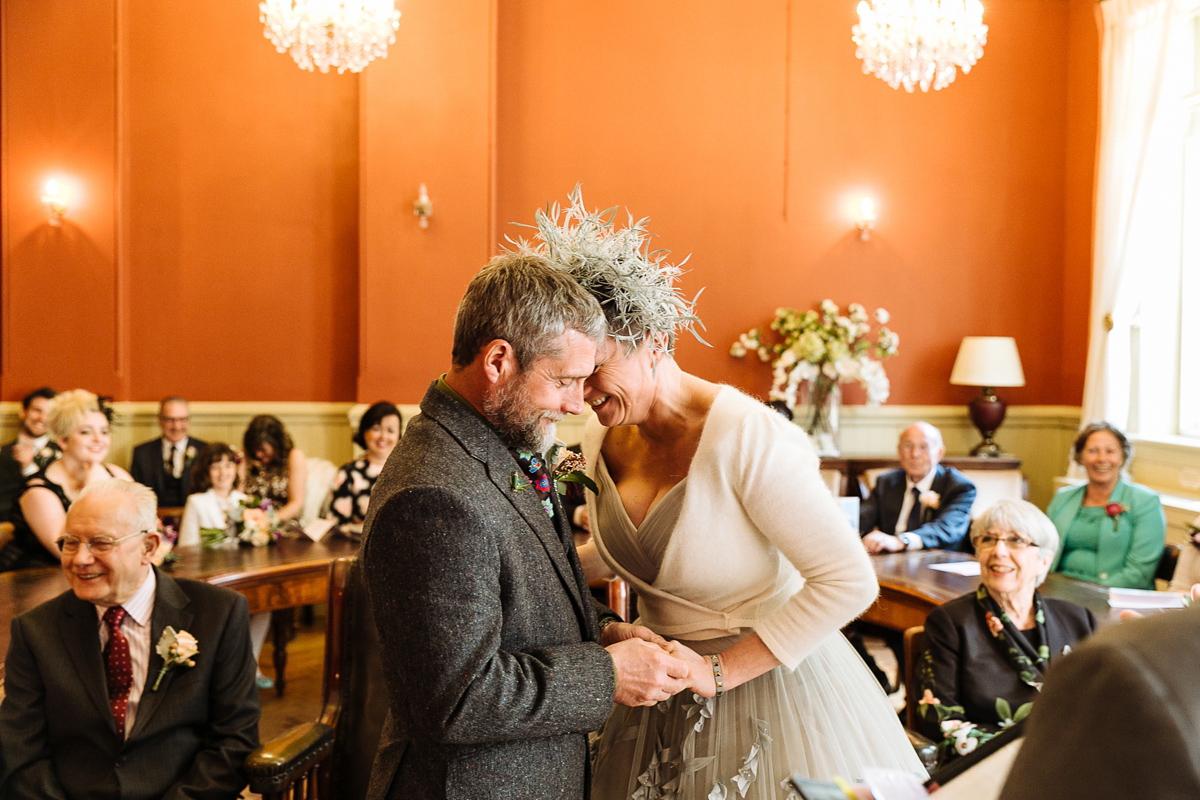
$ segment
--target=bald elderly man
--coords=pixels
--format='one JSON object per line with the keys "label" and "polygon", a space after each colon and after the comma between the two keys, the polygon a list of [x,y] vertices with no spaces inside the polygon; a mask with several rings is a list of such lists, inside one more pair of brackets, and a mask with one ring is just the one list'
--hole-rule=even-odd
{"label": "bald elderly man", "polygon": [[866,549],[871,554],[928,548],[967,551],[969,547],[970,512],[977,491],[969,479],[958,470],[939,464],[946,453],[941,435],[937,428],[925,422],[917,422],[902,432],[898,445],[899,468],[880,475],[871,493],[860,508],[860,529]]}

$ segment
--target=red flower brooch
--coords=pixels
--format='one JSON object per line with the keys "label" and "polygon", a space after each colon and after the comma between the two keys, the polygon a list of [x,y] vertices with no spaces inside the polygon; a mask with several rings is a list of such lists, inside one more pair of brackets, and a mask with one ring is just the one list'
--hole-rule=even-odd
{"label": "red flower brooch", "polygon": [[1113,520],[1114,532],[1116,532],[1119,520],[1120,514],[1130,511],[1130,506],[1121,503],[1111,502],[1105,506],[1105,513]]}

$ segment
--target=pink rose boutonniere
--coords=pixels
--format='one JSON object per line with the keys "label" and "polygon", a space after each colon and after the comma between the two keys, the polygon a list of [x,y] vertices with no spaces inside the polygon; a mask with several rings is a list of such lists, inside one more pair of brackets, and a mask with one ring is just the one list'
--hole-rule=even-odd
{"label": "pink rose boutonniere", "polygon": [[195,667],[195,658],[198,653],[198,642],[192,634],[184,630],[176,631],[172,626],[168,626],[164,629],[154,651],[163,659],[163,664],[150,691],[156,691],[167,672],[178,666]]}
{"label": "pink rose boutonniere", "polygon": [[1112,520],[1114,533],[1116,532],[1120,515],[1131,510],[1129,506],[1124,504],[1112,502],[1105,505],[1105,512]]}
{"label": "pink rose boutonniere", "polygon": [[935,510],[940,507],[940,495],[932,490],[923,492],[918,496],[921,507]]}
{"label": "pink rose boutonniere", "polygon": [[994,637],[998,637],[1004,630],[1002,621],[991,612],[987,612],[985,616],[986,623],[991,633]]}

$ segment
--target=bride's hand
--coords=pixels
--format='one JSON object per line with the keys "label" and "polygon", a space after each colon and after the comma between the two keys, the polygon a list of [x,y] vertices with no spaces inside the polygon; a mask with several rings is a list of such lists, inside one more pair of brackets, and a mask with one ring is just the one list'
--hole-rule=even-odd
{"label": "bride's hand", "polygon": [[706,698],[715,696],[716,692],[715,678],[711,661],[707,656],[700,655],[690,648],[677,641],[671,641],[666,648],[667,652],[686,662],[689,668],[689,675],[687,679],[687,687],[696,694]]}
{"label": "bride's hand", "polygon": [[605,626],[600,636],[600,645],[607,647],[617,642],[634,638],[638,638],[659,646],[668,651],[668,641],[644,626],[623,622],[615,622]]}

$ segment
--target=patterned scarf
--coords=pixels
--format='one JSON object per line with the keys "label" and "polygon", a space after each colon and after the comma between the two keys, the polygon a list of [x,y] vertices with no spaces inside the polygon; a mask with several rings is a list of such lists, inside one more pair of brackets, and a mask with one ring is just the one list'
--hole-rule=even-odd
{"label": "patterned scarf", "polygon": [[981,584],[976,591],[976,601],[985,614],[985,620],[992,635],[1001,645],[1007,659],[1024,683],[1040,691],[1050,656],[1046,631],[1043,602],[1039,592],[1034,592],[1034,615],[1036,626],[1030,637],[1018,629]]}

